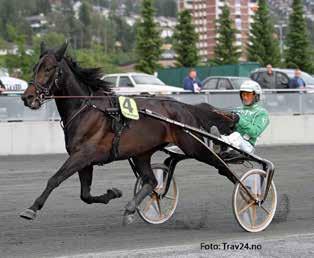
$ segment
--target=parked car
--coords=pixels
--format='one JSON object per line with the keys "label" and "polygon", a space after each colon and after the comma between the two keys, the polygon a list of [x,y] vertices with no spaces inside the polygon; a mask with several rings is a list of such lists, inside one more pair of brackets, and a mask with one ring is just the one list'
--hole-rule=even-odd
{"label": "parked car", "polygon": [[202,81],[203,87],[203,91],[210,90],[234,90],[240,89],[241,84],[245,81],[248,80],[252,80],[248,77],[241,77],[223,76],[211,76],[206,78]]}
{"label": "parked car", "polygon": [[[289,88],[288,84],[290,79],[294,78],[294,69],[285,69],[273,68],[273,72],[275,77],[275,89],[284,89]],[[250,78],[256,81],[260,84],[262,88],[266,88],[259,80],[259,78],[262,78],[262,74],[267,72],[266,68],[260,68],[255,70],[251,73]],[[303,80],[304,80],[306,84],[306,88],[314,88],[314,78],[310,75],[302,71],[301,76]]]}
{"label": "parked car", "polygon": [[111,74],[105,75],[102,79],[111,84],[114,91],[118,94],[159,94],[170,94],[174,92],[185,92],[182,88],[175,87],[166,85],[166,84],[156,77],[152,75],[141,73],[121,73],[117,74]]}
{"label": "parked car", "polygon": [[5,87],[5,93],[7,93],[23,91],[27,88],[28,85],[26,81],[12,77],[6,76],[0,76],[0,80],[1,80]]}
{"label": "parked car", "polygon": [[[4,97],[4,98],[1,97],[0,102],[0,117],[6,118],[7,119],[8,118],[12,120],[20,119],[23,115],[24,110],[25,109],[21,108],[22,103],[20,97],[16,98],[8,98]],[[10,77],[5,74],[6,76],[0,76],[0,79],[5,87],[5,89],[0,95],[1,96],[19,96],[26,89],[28,85],[26,81],[12,77]]]}

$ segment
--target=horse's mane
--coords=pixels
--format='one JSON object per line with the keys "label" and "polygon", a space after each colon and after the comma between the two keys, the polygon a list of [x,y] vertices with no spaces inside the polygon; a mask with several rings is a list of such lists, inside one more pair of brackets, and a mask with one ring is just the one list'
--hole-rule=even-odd
{"label": "horse's mane", "polygon": [[79,65],[77,61],[70,57],[64,57],[64,59],[77,79],[85,85],[94,92],[101,90],[107,92],[111,92],[111,88],[109,83],[101,79],[103,76],[102,69],[100,68],[83,68]]}

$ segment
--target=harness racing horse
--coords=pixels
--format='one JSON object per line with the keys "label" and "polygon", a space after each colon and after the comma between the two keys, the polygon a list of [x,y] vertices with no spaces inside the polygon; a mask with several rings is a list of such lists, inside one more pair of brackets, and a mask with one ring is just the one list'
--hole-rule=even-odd
{"label": "harness racing horse", "polygon": [[[49,50],[42,43],[40,59],[34,69],[33,81],[24,92],[22,96],[25,105],[32,109],[39,109],[46,99],[54,98],[59,113],[63,123],[66,147],[69,157],[61,167],[48,181],[45,189],[29,208],[22,212],[20,216],[27,219],[35,219],[37,211],[41,209],[52,191],[68,178],[78,172],[81,185],[80,198],[86,203],[102,203],[106,204],[112,199],[121,197],[122,192],[115,188],[108,190],[106,194],[98,196],[92,196],[90,192],[94,165],[103,165],[116,160],[132,159],[144,182],[143,187],[125,207],[124,221],[129,222],[141,201],[154,190],[157,184],[151,165],[151,155],[171,142],[180,147],[187,156],[215,167],[219,169],[216,155],[210,155],[207,149],[182,129],[174,125],[151,118],[141,114],[139,120],[126,120],[126,125],[118,132],[119,136],[117,141],[117,132],[114,128],[116,124],[116,116],[106,111],[116,107],[117,96],[111,93],[109,85],[100,79],[102,75],[100,69],[96,68],[87,69],[81,67],[69,57],[64,56],[68,44],[64,43],[57,51]],[[222,133],[229,134],[234,126],[232,113],[223,112],[207,104],[191,105],[181,103],[170,98],[146,97],[134,97],[139,110],[148,109],[174,120],[199,128],[209,129],[212,125],[216,125]]]}

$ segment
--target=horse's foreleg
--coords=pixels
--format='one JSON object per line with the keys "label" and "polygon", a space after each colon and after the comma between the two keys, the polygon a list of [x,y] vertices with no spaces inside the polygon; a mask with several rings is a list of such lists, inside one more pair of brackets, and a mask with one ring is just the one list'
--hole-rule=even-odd
{"label": "horse's foreleg", "polygon": [[80,151],[73,154],[69,157],[63,165],[48,181],[46,187],[42,193],[35,201],[32,206],[21,213],[20,216],[27,219],[34,219],[36,216],[36,212],[41,209],[52,191],[62,183],[62,182],[75,173],[90,164],[96,152],[87,149],[84,151]]}
{"label": "horse's foreleg", "polygon": [[112,199],[119,198],[122,196],[122,192],[118,189],[114,188],[107,190],[107,193],[104,194],[99,196],[92,196],[90,192],[91,192],[91,187],[93,175],[93,166],[91,165],[86,167],[79,171],[79,176],[81,184],[81,192],[80,196],[81,200],[88,204],[97,203],[102,203],[106,204]]}
{"label": "horse's foreleg", "polygon": [[140,171],[141,176],[142,174],[143,186],[139,192],[134,196],[132,200],[128,202],[125,208],[124,218],[123,219],[123,223],[124,225],[132,223],[135,219],[134,214],[138,205],[142,202],[145,197],[152,193],[153,190],[157,185],[158,184],[150,164],[151,158],[152,153],[146,153],[148,154],[142,156],[133,158],[135,165]]}

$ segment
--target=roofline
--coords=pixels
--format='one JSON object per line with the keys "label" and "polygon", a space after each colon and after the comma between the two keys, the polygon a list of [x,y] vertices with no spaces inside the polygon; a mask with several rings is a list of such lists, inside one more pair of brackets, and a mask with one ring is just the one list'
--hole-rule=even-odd
{"label": "roofline", "polygon": [[210,78],[238,78],[236,79],[240,78],[251,79],[250,77],[246,76],[239,76],[241,77],[233,76],[209,76],[207,77],[203,80]]}
{"label": "roofline", "polygon": [[125,75],[144,75],[156,77],[154,75],[138,72],[129,72],[127,73],[118,73],[110,74],[106,74],[102,77],[108,76],[112,76]]}

